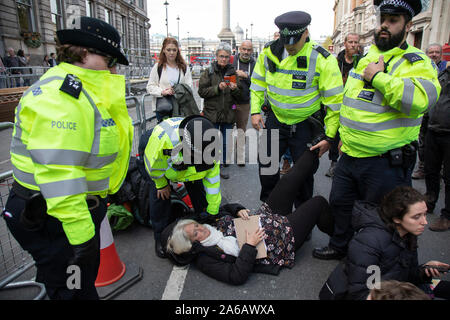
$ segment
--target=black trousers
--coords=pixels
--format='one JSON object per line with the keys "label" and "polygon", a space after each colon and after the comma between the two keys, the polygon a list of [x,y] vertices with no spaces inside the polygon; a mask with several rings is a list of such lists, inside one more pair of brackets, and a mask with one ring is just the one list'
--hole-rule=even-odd
{"label": "black trousers", "polygon": [[304,202],[293,211],[292,211],[299,189],[300,191],[312,173],[316,168],[316,161],[318,158],[316,154],[307,150],[297,160],[289,172],[279,180],[269,197],[267,202],[273,213],[285,215],[289,221],[293,230],[296,250],[302,246],[306,239],[316,224],[322,232],[330,234],[333,226],[333,222],[331,212],[331,208],[325,198],[321,196],[314,197]]}
{"label": "black trousers", "polygon": [[[91,300],[99,299],[95,286],[95,281],[97,277],[100,260],[100,250],[96,260],[91,262],[87,265],[80,265],[80,289],[74,288],[67,283],[71,283],[71,278],[76,273],[68,269],[69,261],[73,256],[73,250],[65,234],[60,221],[53,217],[49,216],[41,229],[33,231],[27,230],[20,221],[20,215],[25,206],[25,200],[21,198],[11,189],[6,205],[5,210],[11,214],[3,216],[11,233],[24,250],[28,251],[35,261],[37,270],[36,281],[44,284],[49,298],[53,300]],[[90,211],[95,227],[95,238],[99,243],[100,249],[100,225],[106,214],[107,208],[105,199],[99,198],[99,206]]]}
{"label": "black trousers", "polygon": [[[152,225],[155,240],[159,240],[162,232],[166,226],[170,224],[173,219],[172,218],[175,213],[172,212],[171,199],[164,200],[157,197],[157,187],[151,179],[150,184],[150,195],[149,204],[150,218]],[[199,214],[206,211],[208,204],[206,200],[206,192],[204,188],[202,180],[196,180],[198,181],[187,182],[183,182],[189,195],[196,214]]]}
{"label": "black trousers", "polygon": [[330,239],[329,246],[343,253],[346,253],[348,244],[354,234],[351,224],[353,205],[356,200],[366,200],[378,204],[384,195],[398,186],[412,186],[411,175],[414,163],[407,170],[401,166],[392,167],[389,162],[389,159],[384,157],[378,157],[356,158],[343,154],[339,159],[334,175],[329,199],[335,221],[333,235]]}
{"label": "black trousers", "polygon": [[426,193],[428,197],[427,204],[428,210],[433,211],[438,199],[440,188],[441,168],[443,164],[443,177],[445,188],[445,206],[441,211],[441,215],[450,220],[450,134],[440,134],[428,129],[425,142],[425,173]]}
{"label": "black trousers", "polygon": [[[266,127],[265,134],[267,134],[267,141],[265,145],[269,159],[272,152],[278,152],[278,158],[276,164],[278,169],[275,174],[265,174],[263,170],[275,165],[273,163],[263,164],[258,156],[259,168],[259,175],[261,186],[260,200],[265,202],[280,179],[279,164],[281,157],[289,147],[294,164],[308,148],[307,144],[311,142],[311,132],[312,130],[308,121],[303,121],[295,125],[291,126],[286,125],[278,121],[273,112],[269,112],[265,125]],[[316,158],[311,160],[313,163],[313,167],[308,173],[308,175],[300,186],[296,198],[296,206],[311,198],[313,194],[313,190],[314,180],[313,176],[319,165],[319,160]],[[272,132],[278,129],[279,137],[277,141],[271,139]],[[295,126],[295,133],[291,128]],[[278,148],[275,147],[278,142]],[[264,138],[261,142],[264,143]]]}

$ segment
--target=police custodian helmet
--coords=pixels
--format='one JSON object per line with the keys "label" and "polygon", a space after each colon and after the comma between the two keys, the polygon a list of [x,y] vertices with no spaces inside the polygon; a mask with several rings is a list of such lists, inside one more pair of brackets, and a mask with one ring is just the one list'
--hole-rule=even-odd
{"label": "police custodian helmet", "polygon": [[292,45],[298,42],[311,21],[311,17],[308,13],[301,11],[292,11],[283,14],[275,18],[275,24],[279,29],[280,36],[280,40],[283,44]]}
{"label": "police custodian helmet", "polygon": [[95,49],[112,57],[117,59],[117,62],[124,65],[128,65],[129,63],[127,59],[122,52],[120,41],[120,36],[117,30],[109,24],[101,20],[94,18],[85,16],[74,18],[69,24],[69,28],[57,31],[57,37],[60,44],[70,44]]}
{"label": "police custodian helmet", "polygon": [[420,13],[422,9],[422,5],[421,0],[374,0],[373,4],[379,7],[380,13],[391,14],[393,15],[404,14],[408,15],[411,18]]}
{"label": "police custodian helmet", "polygon": [[[183,150],[190,149],[190,159],[184,159],[188,155],[183,155],[183,161],[189,160],[190,164],[194,165],[198,172],[208,170],[214,167],[214,163],[206,163],[204,152],[206,148],[211,142],[204,140],[205,133],[209,130],[213,130],[212,132],[214,135],[210,138],[219,139],[219,132],[211,121],[205,117],[200,115],[191,115],[182,120],[179,126],[180,137],[182,138]],[[201,145],[196,145],[197,138],[200,133]],[[195,155],[203,161],[200,163],[196,163]]]}

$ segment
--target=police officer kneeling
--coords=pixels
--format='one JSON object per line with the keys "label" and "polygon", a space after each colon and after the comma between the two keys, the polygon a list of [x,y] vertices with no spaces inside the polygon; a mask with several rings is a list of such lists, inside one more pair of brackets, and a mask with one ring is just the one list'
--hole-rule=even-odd
{"label": "police officer kneeling", "polygon": [[[50,299],[99,299],[95,284],[100,260],[100,245],[99,228],[107,210],[105,197],[118,191],[127,172],[133,135],[133,126],[126,107],[124,77],[116,74],[116,63],[129,65],[121,51],[119,34],[112,26],[98,19],[86,17],[79,17],[72,20],[70,28],[57,31],[57,49],[59,64],[48,71],[24,93],[17,108],[11,148],[11,159],[15,181],[6,204],[4,216],[8,227],[21,246],[30,253],[36,262],[37,272],[36,281],[44,283]],[[70,281],[74,276],[79,276],[79,281]]]}
{"label": "police officer kneeling", "polygon": [[219,131],[215,128],[213,123],[203,116],[195,115],[184,118],[170,118],[160,123],[152,129],[144,154],[145,168],[152,181],[150,188],[150,215],[155,241],[155,251],[158,257],[165,258],[165,251],[161,246],[161,233],[170,222],[171,208],[170,196],[171,192],[171,182],[183,182],[191,199],[195,212],[200,220],[211,222],[214,220],[214,216],[218,214],[221,201],[220,182],[220,171],[219,154],[214,154],[214,148],[209,148],[215,142],[217,146],[216,150],[220,148]]}

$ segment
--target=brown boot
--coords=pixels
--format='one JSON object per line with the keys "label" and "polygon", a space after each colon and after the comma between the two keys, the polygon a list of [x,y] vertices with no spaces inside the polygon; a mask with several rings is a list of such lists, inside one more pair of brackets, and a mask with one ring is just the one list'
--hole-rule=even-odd
{"label": "brown boot", "polygon": [[281,170],[280,173],[282,175],[286,174],[291,168],[291,165],[287,159],[284,159],[283,165]]}
{"label": "brown boot", "polygon": [[439,219],[432,224],[431,224],[429,228],[430,230],[439,232],[446,231],[450,229],[450,219],[448,219],[444,217],[441,216]]}
{"label": "brown boot", "polygon": [[425,177],[424,166],[424,162],[420,161],[417,170],[415,170],[412,174],[412,179],[424,179]]}

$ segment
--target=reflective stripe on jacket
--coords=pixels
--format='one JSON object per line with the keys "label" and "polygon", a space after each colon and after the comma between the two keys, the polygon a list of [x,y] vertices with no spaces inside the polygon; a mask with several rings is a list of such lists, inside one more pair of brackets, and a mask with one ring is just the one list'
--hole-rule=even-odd
{"label": "reflective stripe on jacket", "polygon": [[173,163],[182,160],[181,152],[174,156],[176,159],[171,158],[171,156],[164,154],[164,150],[171,150],[180,146],[179,126],[183,118],[170,118],[155,126],[147,144],[144,157],[146,170],[149,175],[155,183],[157,189],[161,189],[168,185],[168,180],[175,182],[184,182],[202,180],[203,185],[206,193],[206,199],[208,203],[207,212],[214,215],[218,213],[221,201],[220,182],[220,165],[218,162],[209,170],[197,172],[194,166],[190,166],[185,170],[178,170],[173,167]]}
{"label": "reflective stripe on jacket", "polygon": [[[325,57],[317,50],[318,46],[310,40],[295,56],[289,56],[280,61],[272,52],[270,46],[266,47],[259,56],[251,77],[251,114],[261,113],[261,106],[264,102],[264,94],[267,90],[267,97],[275,115],[280,122],[290,125],[301,122],[320,109],[322,102],[327,108],[327,115],[325,119],[327,137],[334,137],[338,128],[340,106],[342,102],[343,92],[342,77],[335,57],[331,55]],[[269,58],[275,65],[277,69],[273,73],[269,71]],[[306,59],[303,67],[298,67],[301,58]]]}
{"label": "reflective stripe on jacket", "polygon": [[[98,71],[81,68],[67,63],[62,63],[48,71],[24,93],[16,110],[15,123],[11,145],[11,159],[15,181],[30,189],[41,191],[47,203],[48,214],[60,220],[70,244],[79,244],[91,239],[95,232],[94,226],[85,199],[87,194],[105,196],[118,191],[127,173],[133,136],[133,127],[127,111],[125,99],[125,82],[123,76],[110,74],[110,71]],[[68,74],[76,75],[81,82],[82,89],[78,98],[60,90]]]}
{"label": "reflective stripe on jacket", "polygon": [[[409,45],[406,50],[397,47],[385,52],[380,52],[373,44],[366,56],[359,61],[356,69],[351,70],[346,84],[343,103],[341,107],[339,131],[343,144],[341,151],[353,157],[367,157],[379,155],[407,144],[417,139],[423,114],[434,106],[439,96],[440,88],[436,72],[429,58],[423,52]],[[366,85],[363,79],[363,73],[369,62],[378,62],[380,54],[384,56],[384,61],[389,63],[385,73],[379,72],[374,78],[372,82],[373,87]],[[408,61],[412,53],[414,62]]]}

